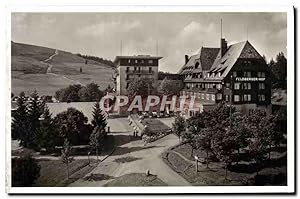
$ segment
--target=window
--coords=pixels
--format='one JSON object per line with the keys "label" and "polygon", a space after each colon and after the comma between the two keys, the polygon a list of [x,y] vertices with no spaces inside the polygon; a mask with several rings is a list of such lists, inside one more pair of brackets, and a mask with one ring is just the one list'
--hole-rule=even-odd
{"label": "window", "polygon": [[230,83],[226,83],[226,88],[230,88]]}
{"label": "window", "polygon": [[127,82],[126,86],[126,90],[129,86],[129,82]]}
{"label": "window", "polygon": [[246,101],[251,101],[251,95],[250,94],[246,94],[243,96],[243,100]]}
{"label": "window", "polygon": [[265,95],[261,94],[263,95],[258,95],[258,100],[261,101],[265,101]]}
{"label": "window", "polygon": [[240,88],[240,83],[234,83],[234,88],[235,90],[239,90]]}
{"label": "window", "polygon": [[237,72],[235,71],[233,71],[232,74],[233,77],[237,77]]}
{"label": "window", "polygon": [[209,100],[209,94],[206,94],[206,100]]}
{"label": "window", "polygon": [[126,80],[129,80],[129,77],[131,76],[127,75],[126,76]]}
{"label": "window", "polygon": [[234,102],[239,102],[240,100],[240,96],[238,95],[234,95]]}
{"label": "window", "polygon": [[219,91],[222,87],[222,85],[221,84],[217,84],[217,89],[219,89]]}
{"label": "window", "polygon": [[263,90],[264,88],[265,90],[265,83],[259,83],[259,89]]}
{"label": "window", "polygon": [[195,65],[195,69],[197,69],[199,67],[199,63],[197,62]]}
{"label": "window", "polygon": [[132,60],[128,59],[128,63],[132,62],[130,61]]}
{"label": "window", "polygon": [[207,77],[209,78],[210,77],[210,73],[207,73]]}
{"label": "window", "polygon": [[219,93],[217,95],[217,100],[222,100],[222,95],[223,94]]}
{"label": "window", "polygon": [[136,69],[138,68],[134,67],[134,71],[136,71]]}
{"label": "window", "polygon": [[204,94],[202,93],[201,95],[201,99],[204,99]]}
{"label": "window", "polygon": [[214,102],[215,100],[215,95],[213,94],[212,93],[211,97]]}
{"label": "window", "polygon": [[251,72],[244,72],[244,77],[251,77]]}
{"label": "window", "polygon": [[225,95],[225,101],[228,102],[229,100],[229,96],[227,95]]}
{"label": "window", "polygon": [[219,72],[218,71],[217,77],[221,77],[221,73]]}
{"label": "window", "polygon": [[149,73],[152,73],[152,67],[149,67]]}
{"label": "window", "polygon": [[263,78],[265,77],[265,72],[258,72],[258,75],[256,76]]}
{"label": "window", "polygon": [[153,60],[149,59],[151,60],[148,60],[149,65],[150,64],[153,64]]}
{"label": "window", "polygon": [[251,83],[243,83],[244,89],[246,90],[250,90],[251,88]]}
{"label": "window", "polygon": [[142,65],[144,62],[144,60],[141,60]]}
{"label": "window", "polygon": [[126,67],[126,72],[129,72],[129,67]]}
{"label": "window", "polygon": [[138,63],[138,60],[135,60],[135,63]]}

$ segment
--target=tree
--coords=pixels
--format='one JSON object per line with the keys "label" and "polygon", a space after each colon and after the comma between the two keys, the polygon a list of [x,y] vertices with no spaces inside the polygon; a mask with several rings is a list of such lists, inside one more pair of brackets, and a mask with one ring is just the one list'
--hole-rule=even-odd
{"label": "tree", "polygon": [[276,62],[273,61],[275,60],[271,60],[269,64],[269,68],[270,68],[272,72],[275,77],[273,80],[273,88],[279,88],[286,89],[287,68],[287,61],[283,52],[280,52],[276,57]]}
{"label": "tree", "polygon": [[228,128],[228,126],[224,128],[224,126],[217,124],[213,131],[215,133],[213,142],[212,147],[217,157],[220,161],[224,162],[225,166],[225,180],[227,179],[227,175],[228,167],[232,162],[234,159],[234,151],[236,147],[236,142],[235,137],[233,131]]}
{"label": "tree", "polygon": [[29,128],[30,136],[32,140],[27,147],[34,149],[38,149],[38,143],[37,139],[38,133],[39,128],[41,127],[40,122],[41,117],[44,111],[44,108],[45,104],[38,99],[38,95],[37,91],[34,91],[31,95],[32,100],[29,102],[28,109],[28,116]]}
{"label": "tree", "polygon": [[95,101],[100,101],[103,95],[103,92],[100,90],[98,85],[94,83],[90,83],[89,85],[88,83],[86,87],[82,87],[78,92],[79,98],[80,96],[80,101],[90,101],[88,102]]}
{"label": "tree", "polygon": [[183,87],[182,81],[178,80],[168,80],[166,77],[161,83],[158,88],[158,92],[164,95],[177,95],[179,92]]}
{"label": "tree", "polygon": [[210,128],[201,129],[201,130],[199,134],[198,141],[199,145],[202,150],[206,151],[206,166],[208,169],[209,161],[209,152],[212,151],[213,132],[211,128]]}
{"label": "tree", "polygon": [[183,132],[185,132],[186,128],[186,123],[184,117],[180,116],[176,116],[175,119],[174,123],[172,123],[172,127],[174,132],[178,137],[180,142],[181,135],[182,137]]}
{"label": "tree", "polygon": [[68,108],[67,111],[62,112],[56,115],[53,122],[57,124],[57,128],[60,134],[60,136],[64,138],[64,139],[68,139],[72,145],[82,144],[86,144],[89,142],[89,138],[92,130],[93,129],[91,125],[87,124],[88,120],[88,118],[80,111],[74,108]]}
{"label": "tree", "polygon": [[79,90],[83,87],[79,84],[73,84],[75,85],[70,85],[66,88],[60,89],[59,90],[55,92],[55,98],[62,102],[76,102],[80,101],[80,98],[78,94]]}
{"label": "tree", "polygon": [[63,144],[63,141],[62,136],[61,138],[57,129],[57,126],[51,116],[51,114],[47,106],[45,106],[43,116],[42,114],[41,126],[38,132],[38,143],[40,148],[45,148],[47,152],[53,152],[55,148],[55,146],[58,146]]}
{"label": "tree", "polygon": [[99,150],[101,150],[103,147],[103,142],[106,135],[106,134],[105,130],[100,127],[101,126],[96,126],[90,136],[90,140],[89,144],[96,152],[97,160],[98,162]]}
{"label": "tree", "polygon": [[236,149],[238,152],[238,156],[240,153],[240,149],[247,147],[249,142],[250,135],[246,116],[245,116],[239,112],[236,112],[232,114],[231,123],[231,127],[232,135],[236,136],[235,137],[236,143]]}
{"label": "tree", "polygon": [[30,137],[27,135],[29,134],[28,129],[28,108],[25,102],[23,97],[19,97],[17,100],[17,110],[14,112],[12,112],[12,126],[11,124],[12,132],[12,138],[20,140],[20,144],[25,147],[29,144],[30,140],[29,141]]}
{"label": "tree", "polygon": [[249,145],[249,152],[251,156],[255,161],[257,166],[257,174],[260,167],[264,159],[267,152],[267,147],[269,144],[269,139],[267,131],[264,128],[264,123],[266,122],[262,122],[260,121],[265,120],[266,114],[264,111],[258,110],[254,110],[250,116],[248,118],[249,129],[251,137]]}
{"label": "tree", "polygon": [[107,121],[105,115],[105,114],[101,109],[99,102],[96,102],[93,109],[93,118],[91,122],[94,127],[94,128],[98,126],[101,129],[105,130],[105,128],[107,125]]}
{"label": "tree", "polygon": [[33,159],[31,155],[25,155],[27,156],[17,158],[13,158],[11,164],[12,162],[12,186],[15,187],[28,187],[33,185],[35,181],[39,178],[40,174],[40,167],[36,161],[37,160]]}
{"label": "tree", "polygon": [[64,164],[66,164],[67,172],[67,178],[68,180],[70,175],[69,170],[69,164],[75,159],[70,155],[72,154],[71,150],[72,150],[71,146],[68,140],[66,138],[64,142],[63,149],[61,151],[61,159]]}
{"label": "tree", "polygon": [[25,92],[23,90],[21,93],[20,91],[19,97],[24,98],[25,98]]}
{"label": "tree", "polygon": [[145,79],[135,79],[130,82],[128,87],[127,90],[129,95],[132,96],[138,95],[147,96],[152,90],[153,92],[152,82],[149,81]]}

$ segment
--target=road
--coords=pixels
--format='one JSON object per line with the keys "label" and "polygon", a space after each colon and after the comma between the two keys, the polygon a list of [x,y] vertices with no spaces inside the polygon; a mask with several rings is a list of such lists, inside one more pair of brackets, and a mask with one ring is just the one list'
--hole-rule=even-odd
{"label": "road", "polygon": [[80,82],[76,80],[74,80],[63,75],[60,75],[52,72],[52,69],[53,65],[49,63],[47,63],[53,59],[53,57],[54,57],[58,55],[59,53],[60,52],[56,49],[54,54],[53,54],[48,58],[43,61],[39,61],[43,64],[44,64],[48,66],[46,73],[46,74],[56,76],[64,79],[68,81],[73,84],[79,84],[83,86],[86,86]]}
{"label": "road", "polygon": [[[116,119],[111,119],[107,122],[111,127],[111,131],[114,135],[117,141],[118,146],[113,154],[104,161],[102,162],[91,172],[86,176],[95,175],[104,175],[108,177],[108,180],[104,180],[86,181],[81,179],[71,184],[70,186],[102,186],[114,178],[131,173],[145,173],[148,169],[151,174],[155,175],[170,186],[191,186],[188,182],[164,163],[161,157],[161,155],[164,151],[178,143],[178,139],[175,135],[171,134],[145,146],[143,142],[132,135],[132,128],[128,124],[127,118],[120,118]],[[119,162],[120,158],[131,158],[122,163]]]}

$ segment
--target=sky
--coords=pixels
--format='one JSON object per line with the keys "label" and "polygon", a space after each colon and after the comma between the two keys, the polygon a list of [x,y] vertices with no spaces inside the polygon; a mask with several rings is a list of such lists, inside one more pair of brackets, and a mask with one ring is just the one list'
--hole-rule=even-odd
{"label": "sky", "polygon": [[268,60],[275,57],[280,52],[287,53],[287,17],[286,13],[276,13],[272,12],[264,13],[240,13],[195,12],[191,13],[12,13],[11,24],[11,41],[43,46],[71,52],[97,56],[112,60],[118,55],[138,55],[142,54],[157,55],[164,57],[160,60],[159,70],[176,73],[184,65],[184,55],[192,55],[198,52],[202,46],[207,47],[220,47],[221,28],[220,24],[221,18],[223,23],[223,29],[222,33],[229,45],[238,42],[248,40],[258,51],[261,55],[265,55]]}

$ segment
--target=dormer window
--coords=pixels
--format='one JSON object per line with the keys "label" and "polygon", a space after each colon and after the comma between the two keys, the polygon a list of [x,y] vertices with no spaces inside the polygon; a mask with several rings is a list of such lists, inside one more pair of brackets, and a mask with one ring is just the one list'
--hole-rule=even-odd
{"label": "dormer window", "polygon": [[199,67],[199,63],[197,62],[195,65],[195,69],[197,69]]}
{"label": "dormer window", "polygon": [[207,77],[209,78],[210,77],[210,73],[207,73]]}
{"label": "dormer window", "polygon": [[220,71],[219,73],[218,71],[217,77],[220,77],[221,75]]}

